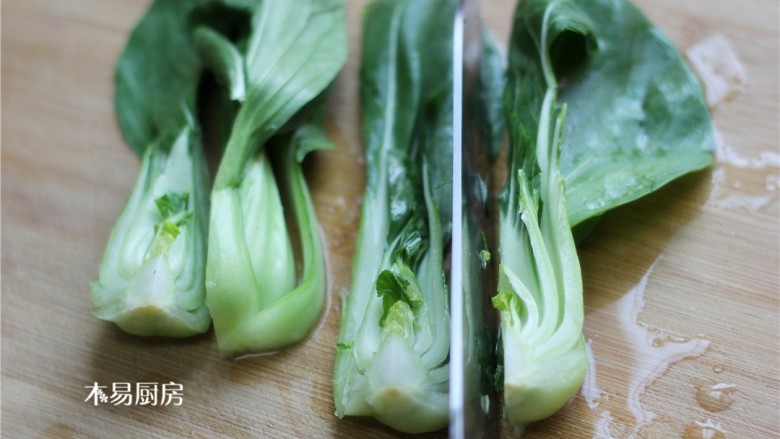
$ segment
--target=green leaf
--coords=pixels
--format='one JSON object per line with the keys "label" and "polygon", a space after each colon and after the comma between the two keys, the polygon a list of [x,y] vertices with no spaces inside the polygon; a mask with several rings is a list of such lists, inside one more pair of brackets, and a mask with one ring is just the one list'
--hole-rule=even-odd
{"label": "green leaf", "polygon": [[217,32],[206,27],[198,27],[193,34],[195,46],[201,58],[218,80],[229,89],[229,95],[232,100],[243,101],[246,97],[246,80],[244,70],[244,60],[236,47],[226,38]]}
{"label": "green leaf", "polygon": [[[557,67],[566,75],[560,82],[559,100],[568,105],[567,121],[564,127],[561,161],[561,169],[566,177],[570,222],[574,225],[652,192],[679,176],[709,166],[713,161],[714,139],[710,116],[698,81],[672,43],[636,7],[626,0],[597,0],[576,3],[592,21],[598,23],[591,48],[582,54],[582,40],[562,38],[557,42],[561,57]],[[572,35],[569,27],[563,35]],[[577,56],[563,57],[573,53]]]}
{"label": "green leaf", "polygon": [[180,193],[170,192],[156,199],[155,203],[161,215],[165,218],[171,218],[187,211],[189,203],[189,192],[184,192]]}
{"label": "green leaf", "polygon": [[[304,124],[297,129],[294,140],[296,147],[295,158],[298,163],[302,163],[305,157],[310,153],[316,151],[325,151],[335,149],[335,145],[327,136],[323,130],[314,124]],[[322,119],[319,117],[319,123],[322,124]]]}
{"label": "green leaf", "polygon": [[219,167],[214,185],[216,190],[239,185],[246,160],[309,102],[316,98],[331,83],[346,60],[346,36],[345,13],[342,0],[291,0],[283,2],[266,1],[255,4],[251,12],[251,31],[242,54],[246,71],[247,91],[245,100],[236,117],[231,136]]}
{"label": "green leaf", "polygon": [[385,319],[386,319],[390,309],[397,301],[405,301],[406,297],[404,291],[406,286],[402,284],[402,280],[398,279],[390,270],[384,270],[378,275],[376,283],[376,289],[378,296],[382,298],[383,314],[379,322],[380,326],[384,326]]}
{"label": "green leaf", "polygon": [[479,69],[478,92],[471,95],[477,102],[470,103],[473,107],[479,109],[476,115],[479,119],[480,138],[489,146],[489,154],[491,163],[495,160],[499,153],[505,130],[504,114],[502,101],[505,85],[505,64],[504,57],[499,51],[496,41],[487,28],[483,28],[483,43]]}
{"label": "green leaf", "polygon": [[115,75],[116,87],[115,104],[121,130],[128,144],[140,155],[153,143],[164,136],[175,136],[181,128],[187,124],[187,113],[194,113],[197,86],[201,73],[201,63],[196,53],[188,32],[188,14],[206,0],[156,0],[133,30],[118,61]]}
{"label": "green leaf", "polygon": [[491,299],[493,306],[499,311],[513,311],[511,304],[516,296],[513,292],[508,291],[504,291],[499,293]]}
{"label": "green leaf", "polygon": [[406,303],[412,311],[417,308],[423,300],[423,296],[414,273],[409,267],[401,263],[396,263],[392,269],[383,270],[376,279],[376,290],[377,294],[382,300],[383,314],[379,322],[379,326],[385,326],[385,321],[392,307],[399,301]]}

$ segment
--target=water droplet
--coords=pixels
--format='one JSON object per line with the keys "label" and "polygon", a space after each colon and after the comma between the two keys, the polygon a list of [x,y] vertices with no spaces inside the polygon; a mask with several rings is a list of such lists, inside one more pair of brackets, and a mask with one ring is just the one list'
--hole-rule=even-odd
{"label": "water droplet", "polygon": [[[624,322],[623,329],[634,338],[633,342],[636,352],[644,358],[644,362],[635,364],[632,373],[628,397],[629,409],[637,421],[633,431],[638,432],[642,427],[650,424],[657,415],[653,412],[648,410],[641,405],[640,398],[649,386],[664,374],[671,365],[684,359],[697,356],[703,353],[709,345],[709,341],[699,338],[686,338],[669,334],[656,328],[650,327],[637,319],[644,306],[644,296],[650,276],[659,262],[660,257],[651,266],[637,285],[618,302],[625,302],[619,315],[628,316],[631,320]],[[654,349],[648,349],[643,347],[648,339],[652,340],[650,344]]]}
{"label": "water droplet", "polygon": [[631,428],[624,423],[615,418],[609,410],[604,410],[594,424],[595,431],[594,432],[594,438],[604,439],[613,438],[624,438]]}
{"label": "water droplet", "polygon": [[705,386],[699,386],[697,389],[696,397],[701,407],[710,412],[718,412],[729,408],[733,402],[731,395],[736,390],[736,386],[734,384],[718,383],[717,384]]}
{"label": "water droplet", "polygon": [[704,85],[707,104],[712,108],[717,107],[720,103],[737,95],[745,82],[746,75],[745,70],[727,38],[722,35],[714,35],[695,44],[686,51],[686,53],[694,68],[700,77]]}
{"label": "water droplet", "polygon": [[780,168],[780,153],[773,150],[764,150],[755,155],[746,155],[738,149],[733,146],[726,143],[720,138],[716,150],[716,158],[718,163],[726,165],[733,168],[752,170],[762,170],[770,168]]}
{"label": "water droplet", "polygon": [[604,392],[598,385],[596,378],[596,365],[594,356],[592,352],[592,340],[588,339],[586,346],[586,350],[588,357],[588,370],[583,383],[580,393],[582,395],[590,409],[594,409],[598,407]]}
{"label": "water droplet", "polygon": [[697,421],[693,424],[686,427],[683,435],[683,439],[726,439],[727,435],[726,432],[720,424],[708,419],[704,421]]}
{"label": "water droplet", "polygon": [[772,192],[777,190],[780,185],[780,175],[774,174],[770,175],[768,175],[765,179],[765,187],[768,192]]}
{"label": "water droplet", "polygon": [[[630,350],[625,353],[630,358],[636,359],[627,370],[626,385],[628,392],[626,398],[628,417],[620,416],[620,422],[609,410],[614,409],[603,402],[607,400],[603,396],[610,393],[607,389],[602,390],[595,384],[595,368],[592,377],[586,377],[582,395],[590,408],[599,412],[599,418],[594,427],[606,437],[640,437],[647,426],[651,425],[658,415],[642,405],[641,398],[649,387],[667,372],[670,366],[683,360],[699,356],[709,347],[709,341],[700,336],[684,337],[649,325],[639,320],[639,316],[645,305],[644,297],[648,282],[660,259],[659,257],[650,267],[635,287],[599,312],[599,317],[612,316],[617,320],[609,326],[616,327],[626,339],[626,345]],[[615,377],[610,377],[610,381],[614,382]],[[592,344],[589,339],[588,348]]]}
{"label": "water droplet", "polygon": [[[718,165],[712,172],[712,187],[707,204],[717,208],[732,210],[746,210],[750,212],[756,212],[777,203],[780,199],[780,194],[777,190],[780,179],[775,168],[780,168],[780,154],[774,151],[767,150],[755,155],[746,155],[735,148],[718,139],[716,151],[716,157]],[[762,187],[752,182],[738,180],[738,173],[734,170],[748,170],[760,172],[766,174]]]}
{"label": "water droplet", "polygon": [[724,368],[722,365],[716,365],[713,367],[713,371],[716,373],[719,373],[723,372]]}

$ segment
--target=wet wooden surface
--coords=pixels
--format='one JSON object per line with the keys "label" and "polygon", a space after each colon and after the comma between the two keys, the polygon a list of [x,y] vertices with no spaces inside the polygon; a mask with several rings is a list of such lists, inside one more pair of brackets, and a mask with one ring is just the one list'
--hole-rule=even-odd
{"label": "wet wooden surface", "polygon": [[[129,31],[148,5],[147,1],[43,0],[4,1],[2,87],[2,428],[3,437],[171,437],[228,438],[395,437],[396,433],[369,419],[335,419],[330,382],[338,324],[340,294],[347,290],[363,183],[357,93],[359,18],[363,1],[349,1],[351,56],[331,96],[329,131],[338,149],[317,155],[307,166],[318,215],[327,241],[330,303],[319,328],[306,342],[275,355],[238,361],[220,359],[212,333],[185,341],[151,340],[128,336],[91,316],[88,283],[95,277],[108,234],[127,197],[138,168],[138,160],[122,141],[115,121],[112,102],[114,63]],[[527,428],[524,438],[636,437],[641,438],[770,438],[780,436],[780,345],[778,311],[780,257],[780,152],[778,148],[778,4],[774,1],[637,1],[639,5],[683,51],[716,35],[729,43],[745,73],[736,93],[712,108],[721,143],[714,168],[684,178],[638,202],[609,213],[581,250],[586,296],[586,335],[595,364],[581,393],[555,417]],[[85,402],[90,384],[181,382],[185,394],[182,406],[165,407],[93,405]],[[484,14],[499,40],[506,42],[514,2],[506,0],[483,0]],[[512,429],[505,425],[501,435],[511,437]]]}

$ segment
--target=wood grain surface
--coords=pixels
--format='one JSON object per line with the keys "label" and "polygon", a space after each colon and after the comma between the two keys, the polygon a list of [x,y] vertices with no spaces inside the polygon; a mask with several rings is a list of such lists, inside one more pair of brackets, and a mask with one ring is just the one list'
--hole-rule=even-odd
{"label": "wood grain surface", "polygon": [[[357,84],[360,11],[365,2],[349,0],[350,59],[336,82],[329,105],[329,132],[338,149],[316,155],[306,166],[327,245],[330,304],[317,331],[304,343],[273,355],[237,361],[219,358],[213,333],[183,341],[132,337],[91,316],[88,284],[96,276],[108,234],[122,208],[138,170],[138,160],[120,137],[112,105],[114,64],[130,30],[148,5],[148,1],[45,0],[6,0],[2,12],[2,437],[12,438],[244,438],[395,437],[400,435],[370,419],[335,419],[330,380],[338,327],[339,296],[348,289],[363,183]],[[712,169],[682,178],[644,199],[609,213],[580,250],[586,293],[585,336],[594,357],[584,390],[559,414],[525,429],[524,438],[780,438],[780,323],[778,316],[780,277],[780,179],[778,67],[778,1],[638,0],[638,4],[684,52],[714,36],[729,44],[745,73],[731,96],[712,107],[720,142],[717,161]],[[85,401],[90,384],[172,382],[184,385],[183,405],[166,407],[93,405]],[[484,17],[500,41],[506,43],[514,2],[507,0],[483,0]],[[504,424],[502,437],[518,434]]]}

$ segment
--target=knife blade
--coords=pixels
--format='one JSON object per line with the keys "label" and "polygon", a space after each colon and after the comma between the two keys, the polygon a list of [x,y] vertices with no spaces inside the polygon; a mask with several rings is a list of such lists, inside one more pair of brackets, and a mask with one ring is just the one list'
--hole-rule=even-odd
{"label": "knife blade", "polygon": [[496,316],[490,303],[490,296],[495,289],[495,271],[489,260],[493,233],[488,215],[487,196],[489,186],[490,162],[487,142],[482,138],[474,96],[479,92],[479,70],[483,44],[482,24],[479,15],[479,3],[475,0],[462,0],[455,19],[453,43],[453,202],[451,286],[450,413],[449,438],[488,438],[498,436],[498,408],[493,381],[496,364]]}

